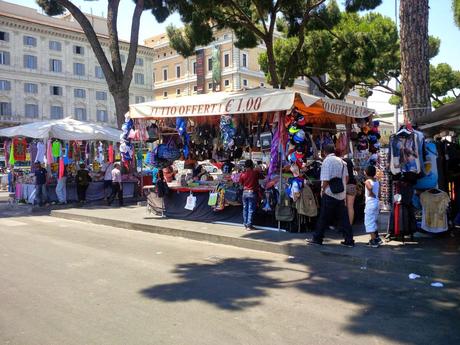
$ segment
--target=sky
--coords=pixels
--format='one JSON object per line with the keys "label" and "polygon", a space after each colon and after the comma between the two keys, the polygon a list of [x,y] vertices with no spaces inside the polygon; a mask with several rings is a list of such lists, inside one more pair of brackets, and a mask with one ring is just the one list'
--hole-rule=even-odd
{"label": "sky", "polygon": [[[430,0],[429,34],[441,38],[441,45],[439,55],[430,62],[436,64],[443,62],[450,64],[455,70],[460,70],[460,34],[460,30],[455,26],[452,13],[452,0]],[[171,16],[163,23],[157,23],[153,15],[147,11],[142,15],[141,22],[139,40],[142,43],[144,39],[165,32],[166,26],[172,23],[177,26],[181,26],[180,17],[176,14]],[[121,0],[120,4],[118,24],[120,38],[129,41],[130,33],[132,11],[134,7],[132,0]],[[107,10],[107,0],[94,0],[90,1],[78,0],[74,0],[74,3],[80,7],[84,12],[106,16]],[[388,104],[388,95],[375,91],[373,96],[368,99],[368,106],[374,109],[379,113],[393,112],[394,107]],[[374,10],[395,19],[395,1],[399,8],[399,0],[383,0],[383,4]],[[7,0],[10,2],[29,7],[39,8],[36,4],[35,0]],[[343,0],[338,0],[339,3],[343,3]]]}

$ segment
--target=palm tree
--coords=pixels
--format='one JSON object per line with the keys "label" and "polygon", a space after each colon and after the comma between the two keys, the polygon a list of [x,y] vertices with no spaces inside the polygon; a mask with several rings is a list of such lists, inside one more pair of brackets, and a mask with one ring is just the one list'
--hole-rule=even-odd
{"label": "palm tree", "polygon": [[406,119],[413,123],[417,123],[418,119],[431,111],[429,75],[429,50],[428,27],[429,7],[428,0],[400,0],[400,44],[403,105]]}

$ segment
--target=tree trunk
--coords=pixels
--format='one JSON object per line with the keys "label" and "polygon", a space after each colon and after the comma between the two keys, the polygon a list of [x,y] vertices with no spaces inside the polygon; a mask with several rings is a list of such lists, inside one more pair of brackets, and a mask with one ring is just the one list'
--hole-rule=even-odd
{"label": "tree trunk", "polygon": [[117,126],[120,130],[125,120],[125,115],[129,110],[129,89],[125,89],[127,90],[120,90],[117,92],[112,93],[114,100],[116,111]]}
{"label": "tree trunk", "polygon": [[402,94],[405,117],[413,123],[417,123],[418,119],[431,111],[429,76],[429,61],[428,26],[429,7],[428,0],[400,0],[400,41],[401,63],[402,87]]}
{"label": "tree trunk", "polygon": [[274,54],[273,40],[274,39],[270,38],[265,40],[266,50],[267,51],[268,69],[271,79],[271,81],[273,88],[279,88],[280,84],[279,78],[278,75],[276,68],[276,62]]}

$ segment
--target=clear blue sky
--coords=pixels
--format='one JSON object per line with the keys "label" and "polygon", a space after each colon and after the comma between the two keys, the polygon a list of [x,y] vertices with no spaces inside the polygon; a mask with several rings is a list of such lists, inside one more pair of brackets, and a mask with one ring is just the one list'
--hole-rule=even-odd
{"label": "clear blue sky", "polygon": [[[431,62],[435,64],[443,62],[449,63],[455,69],[460,70],[460,31],[454,24],[451,5],[452,0],[429,0],[430,6],[429,34],[441,38],[440,54]],[[178,15],[174,15],[168,18],[165,23],[158,24],[152,14],[147,11],[142,15],[139,41],[141,42],[146,38],[164,32],[166,26],[172,23],[177,26],[181,25],[180,20]],[[132,0],[121,0],[119,15],[119,34],[122,39],[129,40],[132,11],[134,6]],[[107,11],[107,0],[92,1],[74,0],[74,2],[85,12],[97,15],[106,15]],[[374,108],[379,112],[389,112],[393,109],[387,102],[387,97],[376,92],[374,96],[369,99],[369,106]],[[383,4],[375,10],[394,19],[395,17],[395,0],[383,0]],[[7,1],[26,6],[33,7],[38,9],[35,0],[9,0]],[[340,4],[344,0],[337,0]],[[397,5],[399,8],[399,0],[397,0]]]}

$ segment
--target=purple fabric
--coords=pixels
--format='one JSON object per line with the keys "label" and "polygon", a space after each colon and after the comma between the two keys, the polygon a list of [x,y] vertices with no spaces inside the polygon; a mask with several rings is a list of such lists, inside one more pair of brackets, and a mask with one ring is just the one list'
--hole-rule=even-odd
{"label": "purple fabric", "polygon": [[280,121],[277,126],[275,131],[274,132],[271,145],[271,151],[270,155],[271,157],[268,172],[268,178],[271,179],[279,170],[279,163],[280,165],[279,159],[280,149],[280,135],[281,121]]}

